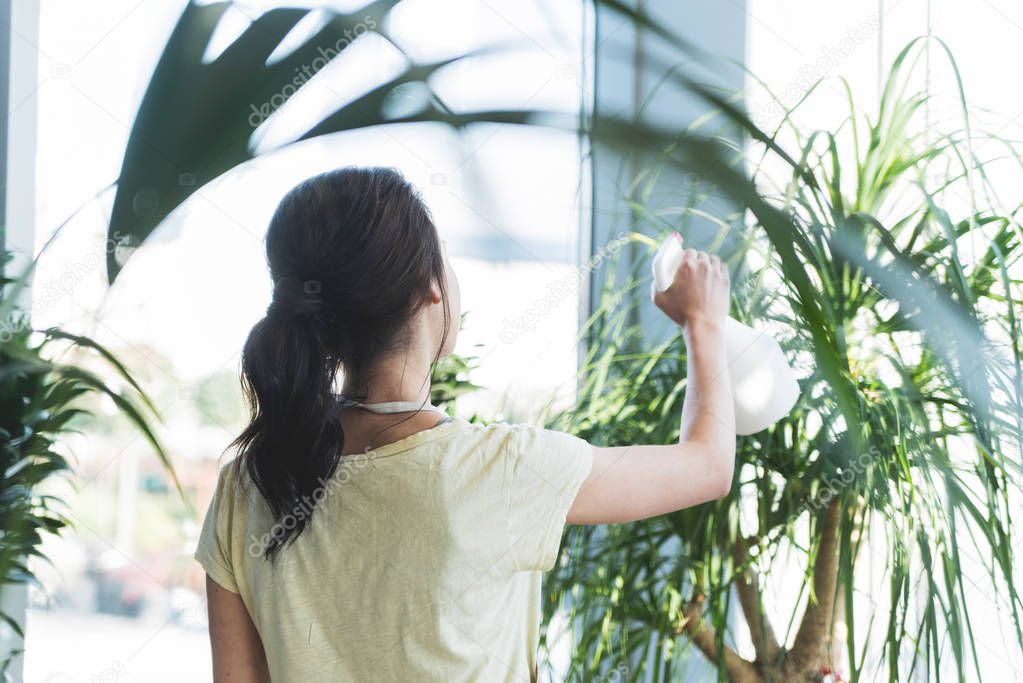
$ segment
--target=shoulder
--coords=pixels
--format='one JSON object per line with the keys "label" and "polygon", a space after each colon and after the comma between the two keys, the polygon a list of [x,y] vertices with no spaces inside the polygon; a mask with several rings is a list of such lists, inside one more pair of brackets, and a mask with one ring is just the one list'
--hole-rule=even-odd
{"label": "shoulder", "polygon": [[461,424],[460,435],[477,441],[496,445],[505,443],[514,437],[520,426],[503,422],[472,422],[462,419],[457,419]]}
{"label": "shoulder", "polygon": [[538,425],[530,423],[501,421],[489,422],[471,422],[464,420],[460,420],[467,431],[471,431],[484,437],[500,438],[510,436],[519,436],[544,432],[549,432],[557,434],[561,433],[554,430],[550,430]]}
{"label": "shoulder", "polygon": [[504,468],[514,467],[513,463],[521,459],[523,452],[529,450],[529,444],[535,440],[536,427],[528,424],[502,422],[470,422],[460,419],[461,424],[455,442],[450,444],[461,454],[461,458],[455,458],[450,462],[474,462],[483,467],[485,463],[491,466],[501,463]]}
{"label": "shoulder", "polygon": [[234,490],[243,485],[243,479],[246,475],[241,456],[236,456],[219,465],[218,481],[217,485],[218,491]]}
{"label": "shoulder", "polygon": [[518,450],[532,443],[548,438],[548,434],[560,434],[536,425],[525,423],[494,422],[486,423],[473,423],[464,421],[463,433],[469,437],[492,446],[498,446],[508,450]]}
{"label": "shoulder", "polygon": [[568,433],[550,429],[535,424],[498,422],[485,425],[470,424],[469,428],[474,432],[480,443],[485,443],[489,449],[498,450],[513,461],[520,461],[528,466],[535,460],[559,459],[566,456],[572,458],[588,458],[593,449],[585,440]]}
{"label": "shoulder", "polygon": [[235,456],[220,465],[219,469],[214,498],[222,506],[234,507],[238,503],[249,498],[251,493],[257,490],[244,464],[244,459],[240,456]]}
{"label": "shoulder", "polygon": [[540,425],[525,423],[494,422],[490,423],[473,423],[462,420],[465,432],[473,434],[482,439],[519,441],[527,443],[532,442],[582,442],[580,438],[566,432],[546,428]]}
{"label": "shoulder", "polygon": [[543,427],[543,426],[525,423],[509,425],[513,437],[520,448],[527,450],[577,450],[581,448],[589,448],[589,444],[584,440],[569,433]]}

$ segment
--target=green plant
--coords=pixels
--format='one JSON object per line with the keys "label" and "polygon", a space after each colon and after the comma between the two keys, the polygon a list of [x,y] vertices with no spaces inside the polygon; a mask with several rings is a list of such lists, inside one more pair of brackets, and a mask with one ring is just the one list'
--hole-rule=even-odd
{"label": "green plant", "polygon": [[431,402],[452,412],[454,407],[453,403],[460,396],[478,390],[480,387],[470,381],[469,374],[476,366],[476,358],[472,356],[465,356],[453,354],[439,360],[434,369],[431,384]]}
{"label": "green plant", "polygon": [[[532,112],[503,110],[455,113],[434,94],[429,77],[470,54],[425,64],[410,61],[401,73],[342,105],[295,138],[284,141],[273,149],[259,148],[255,131],[304,87],[311,77],[350,46],[354,38],[369,30],[382,34],[385,17],[400,0],[377,0],[351,13],[332,12],[319,7],[292,7],[271,9],[256,16],[249,27],[212,61],[204,61],[212,34],[232,2],[188,3],[165,46],[136,115],[122,163],[109,226],[110,239],[124,247],[138,247],[170,212],[206,183],[257,156],[315,137],[387,123],[438,122],[460,127],[476,122],[525,123],[532,119]],[[300,21],[317,12],[328,18],[319,29],[279,60],[267,62]],[[108,253],[108,276],[112,283],[131,250],[122,248]]]}
{"label": "green plant", "polygon": [[[775,131],[749,150],[761,195],[739,205],[755,209],[752,233],[742,213],[719,217],[724,231],[745,236],[727,256],[736,270],[734,313],[773,326],[803,375],[801,400],[787,418],[765,432],[739,440],[737,476],[730,496],[717,502],[652,520],[605,528],[571,527],[564,543],[566,558],[547,580],[545,606],[548,625],[558,613],[566,615],[573,642],[572,680],[591,680],[625,663],[636,680],[680,681],[688,641],[717,665],[721,681],[814,681],[839,668],[844,653],[852,680],[984,679],[973,628],[982,615],[968,597],[970,578],[991,583],[1013,623],[1015,641],[1023,647],[1011,513],[1021,482],[1018,455],[1023,444],[1020,333],[1018,315],[1021,230],[1014,207],[999,206],[987,175],[992,163],[976,155],[978,133],[971,131],[962,96],[963,129],[938,133],[920,124],[927,97],[906,85],[922,44],[914,41],[895,60],[876,115],[860,116],[848,87],[850,112],[839,132],[799,129],[790,111],[782,126],[799,151],[785,156]],[[589,345],[577,408],[552,422],[598,444],[664,443],[678,438],[678,412],[685,388],[684,353],[678,334],[653,347],[635,310],[648,288],[633,280],[608,284],[605,302],[585,331]],[[646,232],[675,226],[673,212],[644,211],[642,195],[635,200]],[[773,186],[760,170],[765,159],[782,162],[789,173]],[[871,562],[883,576],[873,585],[857,579],[857,564]],[[984,566],[983,576],[964,576],[965,554],[976,555]],[[754,646],[744,658],[733,645],[741,628]],[[782,605],[778,597],[786,587],[798,587],[798,598]],[[998,141],[1010,161],[1019,158],[1016,144]],[[856,608],[876,590],[873,611]],[[748,129],[755,127],[734,110],[728,116]],[[742,611],[744,625],[728,621],[728,611]],[[789,217],[785,226],[770,207]]]}
{"label": "green plant", "polygon": [[[60,437],[75,428],[76,419],[84,415],[80,400],[89,395],[104,395],[141,432],[178,484],[169,460],[151,428],[155,408],[125,368],[108,350],[91,339],[54,328],[38,331],[32,329],[26,313],[18,308],[16,298],[26,285],[27,275],[17,279],[0,277],[0,590],[21,584],[38,584],[28,563],[34,558],[45,560],[40,548],[45,533],[58,533],[69,523],[61,511],[62,501],[41,491],[40,486],[53,477],[70,474],[72,467],[62,453]],[[122,387],[82,365],[88,355],[123,383]],[[0,612],[0,618],[23,638],[18,616]],[[0,653],[5,669],[13,653]]]}

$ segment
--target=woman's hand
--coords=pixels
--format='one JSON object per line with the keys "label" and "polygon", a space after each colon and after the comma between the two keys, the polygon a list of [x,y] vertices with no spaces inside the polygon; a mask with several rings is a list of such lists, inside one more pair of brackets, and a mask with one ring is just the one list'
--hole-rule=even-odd
{"label": "woman's hand", "polygon": [[715,325],[721,325],[728,313],[730,293],[729,275],[726,266],[717,256],[692,249],[685,249],[671,285],[664,292],[658,292],[653,285],[652,298],[654,303],[671,319],[686,330],[692,323],[710,322]]}

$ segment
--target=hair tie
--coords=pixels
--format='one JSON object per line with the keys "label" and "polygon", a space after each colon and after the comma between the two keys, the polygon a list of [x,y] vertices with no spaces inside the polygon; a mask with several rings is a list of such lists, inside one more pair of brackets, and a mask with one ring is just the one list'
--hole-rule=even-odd
{"label": "hair tie", "polygon": [[285,276],[278,279],[275,284],[270,309],[291,316],[298,316],[319,313],[323,307],[320,282],[315,280],[301,281],[292,277]]}

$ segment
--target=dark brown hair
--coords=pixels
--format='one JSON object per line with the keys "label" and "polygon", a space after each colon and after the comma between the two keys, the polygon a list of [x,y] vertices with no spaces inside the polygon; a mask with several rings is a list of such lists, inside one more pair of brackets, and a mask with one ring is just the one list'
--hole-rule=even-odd
{"label": "dark brown hair", "polygon": [[349,167],[321,174],[302,182],[283,198],[273,216],[266,237],[266,255],[275,293],[265,317],[254,326],[245,344],[242,363],[243,387],[250,409],[250,423],[231,445],[237,448],[244,467],[271,509],[276,524],[264,547],[268,559],[304,531],[312,512],[306,503],[338,467],[345,438],[339,418],[341,408],[336,389],[339,373],[359,373],[407,341],[408,322],[428,299],[430,283],[438,284],[444,298],[445,323],[449,320],[441,245],[429,211],[415,189],[394,169]]}

